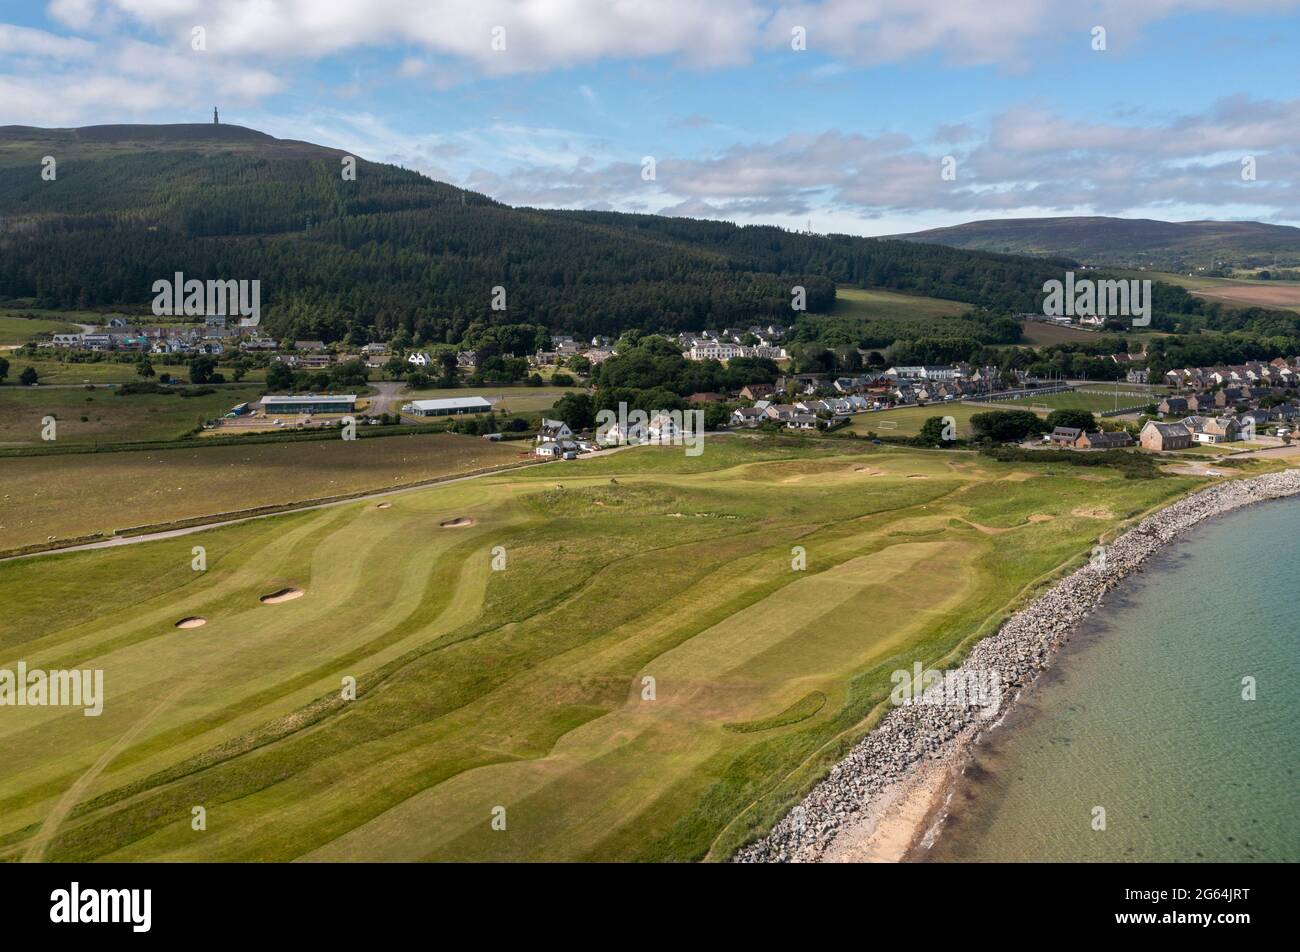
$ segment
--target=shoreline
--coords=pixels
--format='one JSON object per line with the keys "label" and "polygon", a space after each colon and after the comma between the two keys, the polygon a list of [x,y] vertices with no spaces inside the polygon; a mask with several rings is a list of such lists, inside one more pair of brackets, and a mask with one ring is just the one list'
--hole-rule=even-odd
{"label": "shoreline", "polygon": [[996,632],[976,643],[957,672],[973,679],[997,675],[1000,691],[991,717],[978,707],[944,703],[941,684],[926,690],[919,703],[895,707],[764,837],[738,850],[733,862],[898,862],[910,859],[939,833],[949,800],[981,734],[999,725],[1023,688],[1051,665],[1059,650],[1106,595],[1156,553],[1202,522],[1252,504],[1300,494],[1300,470],[1293,469],[1211,485],[1150,514],[1103,548],[1104,557],[1074,571],[1005,620]]}

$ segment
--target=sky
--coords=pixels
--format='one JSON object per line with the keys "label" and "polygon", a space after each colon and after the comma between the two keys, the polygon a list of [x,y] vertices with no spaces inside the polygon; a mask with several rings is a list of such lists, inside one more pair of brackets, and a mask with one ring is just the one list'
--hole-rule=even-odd
{"label": "sky", "polygon": [[161,0],[0,0],[0,125],[66,126],[210,121],[214,105],[224,121],[410,168],[511,204],[672,214],[862,235],[895,234],[989,218],[1095,214],[1171,220],[1242,219],[1300,225],[1300,0],[825,0],[811,4],[765,0]]}

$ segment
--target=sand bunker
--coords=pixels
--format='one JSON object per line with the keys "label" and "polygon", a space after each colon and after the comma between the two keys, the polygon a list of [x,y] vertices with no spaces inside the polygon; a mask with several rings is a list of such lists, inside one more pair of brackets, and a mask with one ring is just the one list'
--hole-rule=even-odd
{"label": "sand bunker", "polygon": [[391,503],[387,502],[382,502],[376,505],[376,509],[387,509],[391,507]]}
{"label": "sand bunker", "polygon": [[285,588],[277,591],[260,597],[259,601],[263,604],[277,604],[293,600],[301,597],[306,593],[302,590],[297,588]]}
{"label": "sand bunker", "polygon": [[200,616],[190,616],[180,620],[175,623],[175,627],[179,629],[192,629],[201,627],[207,623],[207,619]]}
{"label": "sand bunker", "polygon": [[441,522],[439,527],[446,528],[455,528],[472,526],[476,524],[476,520],[468,517],[459,517],[457,518]]}
{"label": "sand bunker", "polygon": [[1112,512],[1108,509],[1104,508],[1084,508],[1080,507],[1071,511],[1073,516],[1102,519],[1110,519],[1114,517]]}

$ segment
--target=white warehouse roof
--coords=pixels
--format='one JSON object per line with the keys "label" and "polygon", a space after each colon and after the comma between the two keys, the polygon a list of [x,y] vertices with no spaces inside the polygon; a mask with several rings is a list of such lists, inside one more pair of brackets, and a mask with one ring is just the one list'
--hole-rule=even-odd
{"label": "white warehouse roof", "polygon": [[487,409],[492,407],[491,402],[481,397],[459,397],[453,398],[419,400],[411,401],[408,405],[413,406],[420,411],[444,409],[457,409],[464,408]]}

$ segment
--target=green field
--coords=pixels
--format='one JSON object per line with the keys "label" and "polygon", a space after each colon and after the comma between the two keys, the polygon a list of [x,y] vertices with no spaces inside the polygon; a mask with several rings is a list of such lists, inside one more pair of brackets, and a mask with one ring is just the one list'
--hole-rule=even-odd
{"label": "green field", "polygon": [[572,392],[585,392],[582,388],[570,387],[529,387],[525,386],[466,388],[416,390],[404,389],[394,404],[395,410],[407,402],[419,399],[447,399],[455,397],[478,396],[493,402],[493,411],[499,413],[529,413],[549,410],[564,394]]}
{"label": "green field", "polygon": [[1052,409],[1079,409],[1097,413],[1160,402],[1167,389],[1145,393],[1132,385],[1125,384],[1114,388],[1107,388],[1101,385],[1093,385],[1073,391],[1035,397],[1027,405]]}
{"label": "green field", "polygon": [[45,333],[77,333],[81,329],[76,325],[55,319],[27,318],[0,313],[0,345],[25,343],[34,339],[37,335]]}
{"label": "green field", "polygon": [[52,415],[57,422],[56,442],[73,444],[147,441],[177,438],[194,429],[201,418],[215,418],[240,403],[261,397],[262,387],[254,386],[216,387],[213,393],[192,397],[183,397],[175,393],[120,395],[112,389],[71,387],[5,387],[0,390],[0,445],[42,445],[42,419]]}
{"label": "green field", "polygon": [[[90,362],[66,362],[55,359],[31,359],[12,355],[8,355],[11,364],[9,386],[15,385],[18,373],[24,368],[30,366],[38,371],[40,384],[127,383],[141,382],[142,378],[137,374],[135,362],[98,361]],[[156,376],[168,372],[174,379],[187,380],[189,372],[187,365],[167,362],[160,357],[150,357]],[[265,368],[253,368],[248,371],[243,382],[265,381]],[[218,372],[223,373],[230,381],[230,368],[218,366]]]}
{"label": "green field", "polygon": [[32,456],[0,460],[5,475],[0,523],[0,549],[11,549],[55,539],[71,539],[133,526],[194,519],[203,516],[387,488],[515,462],[532,447],[530,443],[492,443],[476,437],[447,434],[412,434],[369,438],[349,442],[340,439],[70,455]]}
{"label": "green field", "polygon": [[920,406],[913,406],[854,415],[846,431],[862,435],[872,432],[882,436],[917,436],[926,420],[932,417],[952,416],[955,420],[959,437],[966,438],[971,435],[969,421],[974,414],[995,409],[1028,409],[1018,404],[991,404],[953,402]]}
{"label": "green field", "polygon": [[1098,339],[1098,332],[1073,326],[1065,326],[1039,321],[1022,321],[1024,336],[1024,342],[1032,346],[1046,346],[1083,341],[1094,342]]}
{"label": "green field", "polygon": [[835,316],[926,320],[930,319],[959,316],[972,308],[962,302],[875,289],[870,290],[848,286],[837,286],[836,301],[831,313]]}
{"label": "green field", "polygon": [[[552,464],[393,496],[388,509],[365,501],[131,546],[0,563],[6,623],[0,633],[0,668],[101,669],[106,683],[102,717],[67,708],[11,707],[0,723],[0,860],[718,860],[766,828],[831,765],[880,713],[893,670],[948,660],[1052,574],[1083,559],[1101,534],[1198,483],[1190,477],[1132,481],[1103,469],[1073,471],[1055,464],[998,464],[969,453],[872,448],[859,442],[735,438],[712,440],[701,457],[648,446],[585,461]],[[285,588],[305,593],[282,604],[260,604],[259,597]],[[190,566],[196,543],[207,548],[207,571]],[[345,677],[357,678],[357,700],[339,697]],[[207,830],[190,827],[195,805],[206,808]],[[806,571],[791,568],[793,546],[806,550]],[[505,831],[490,827],[495,807],[508,811]],[[207,625],[182,631],[174,623],[193,615]]]}

